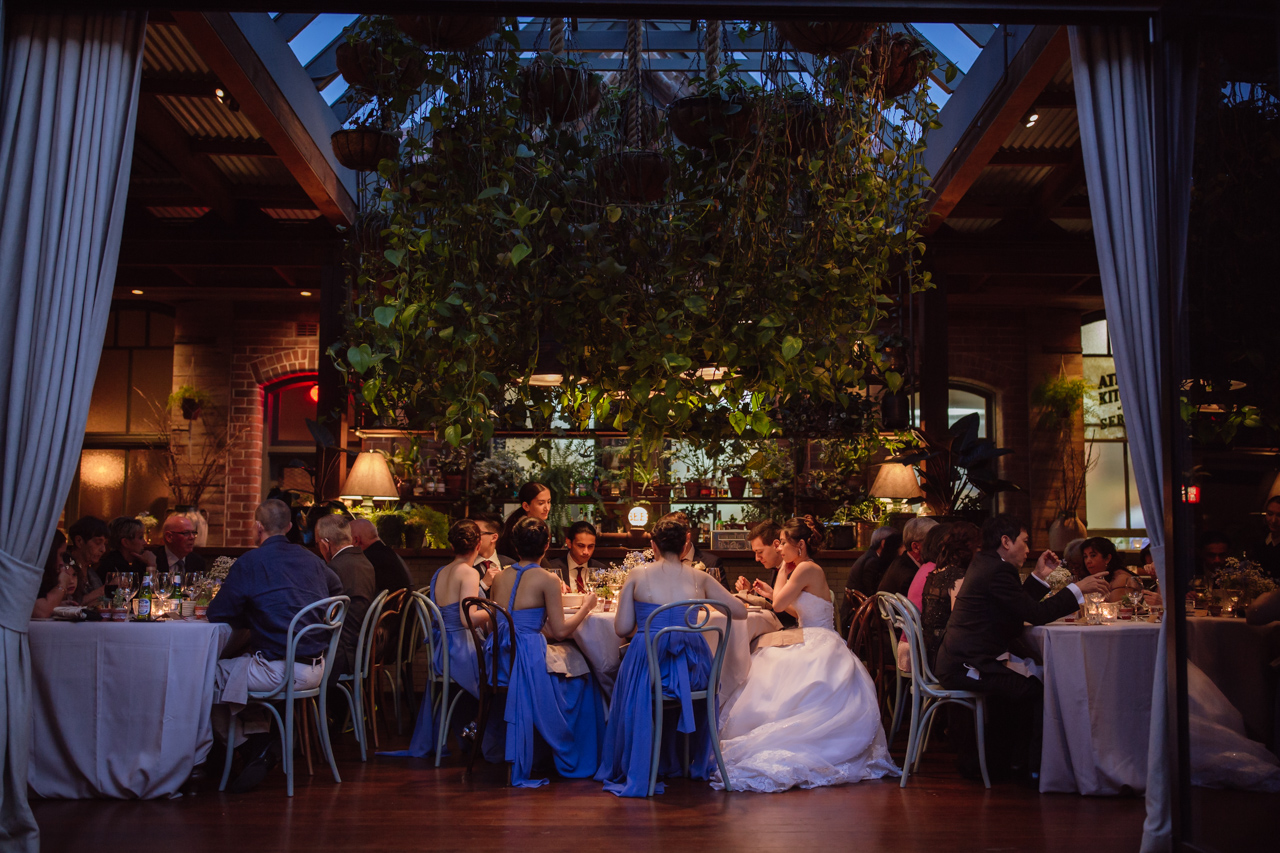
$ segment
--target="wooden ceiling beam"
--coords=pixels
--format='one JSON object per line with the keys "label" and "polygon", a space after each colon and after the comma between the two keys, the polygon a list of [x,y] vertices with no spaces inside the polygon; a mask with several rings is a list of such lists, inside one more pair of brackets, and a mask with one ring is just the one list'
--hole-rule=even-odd
{"label": "wooden ceiling beam", "polygon": [[235,237],[221,239],[196,236],[186,239],[162,239],[157,237],[126,235],[121,243],[119,262],[120,267],[161,267],[172,270],[183,267],[227,268],[246,267],[264,267],[270,269],[281,267],[313,268],[338,263],[341,245],[337,239],[321,240],[311,235],[290,234],[281,227],[260,238],[251,239]]}
{"label": "wooden ceiling beam", "polygon": [[265,140],[202,137],[190,140],[190,149],[196,154],[266,158],[277,158],[276,153]]}
{"label": "wooden ceiling beam", "polygon": [[[337,128],[335,119],[299,66],[295,71],[302,84],[292,78],[288,63],[296,61],[283,42],[273,22],[264,15],[257,16],[218,12],[174,11],[174,17],[186,38],[239,104],[242,110],[323,215],[333,224],[350,225],[359,213],[356,203],[344,180],[351,175],[336,164],[328,148],[329,139],[316,137]],[[281,44],[288,59],[273,55],[261,56],[250,35],[262,44]]]}
{"label": "wooden ceiling beam", "polygon": [[1074,279],[1098,274],[1098,264],[1095,246],[1091,240],[1038,240],[1034,241],[986,240],[979,238],[960,240],[953,238],[928,243],[933,268],[940,273],[956,275],[1027,276],[1067,277]]}
{"label": "wooden ceiling beam", "polygon": [[136,133],[171,164],[195,190],[197,199],[192,202],[211,208],[225,223],[232,224],[236,221],[234,199],[230,184],[223,173],[207,159],[192,152],[189,137],[174,117],[160,104],[155,95],[143,95],[139,97],[136,127]]}
{"label": "wooden ceiling beam", "polygon": [[[1016,54],[1010,58],[1008,67],[979,68],[978,62],[970,69],[969,80],[993,78],[986,98],[974,108],[973,115],[939,169],[935,169],[932,185],[935,192],[930,219],[922,231],[927,236],[934,234],[977,180],[982,171],[1001,148],[1052,79],[1071,58],[1064,27],[1036,27]],[[951,99],[957,103],[957,113],[964,104],[959,89]],[[988,51],[984,51],[979,62],[987,56]]]}
{"label": "wooden ceiling beam", "polygon": [[1079,145],[1069,148],[1021,149],[1001,148],[990,158],[989,165],[994,166],[1051,167],[1069,164],[1078,156]]}

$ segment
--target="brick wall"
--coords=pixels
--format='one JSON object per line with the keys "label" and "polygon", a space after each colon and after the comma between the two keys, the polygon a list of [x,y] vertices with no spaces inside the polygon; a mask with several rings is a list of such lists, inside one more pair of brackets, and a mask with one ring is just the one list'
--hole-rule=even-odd
{"label": "brick wall", "polygon": [[201,501],[210,521],[209,545],[251,546],[250,529],[253,512],[263,496],[264,387],[291,374],[316,371],[318,360],[318,336],[297,336],[297,323],[317,323],[317,312],[309,305],[278,305],[259,303],[200,302],[183,304],[177,307],[174,387],[189,383],[209,393],[230,429],[240,437],[231,453],[225,479]]}
{"label": "brick wall", "polygon": [[[1080,349],[1080,314],[1075,310],[1003,307],[950,306],[948,319],[950,381],[973,386],[994,395],[996,412],[995,439],[998,445],[1014,451],[1000,460],[1000,476],[1019,485],[1023,491],[1003,494],[997,501],[998,511],[1011,512],[1030,521],[1032,547],[1047,547],[1047,530],[1054,517],[1053,499],[1061,466],[1045,449],[1044,438],[1033,434],[1036,415],[1030,404],[1030,392],[1044,377],[1056,375],[1061,364],[1072,377],[1082,376]],[[1076,443],[1082,445],[1084,428],[1077,424]]]}

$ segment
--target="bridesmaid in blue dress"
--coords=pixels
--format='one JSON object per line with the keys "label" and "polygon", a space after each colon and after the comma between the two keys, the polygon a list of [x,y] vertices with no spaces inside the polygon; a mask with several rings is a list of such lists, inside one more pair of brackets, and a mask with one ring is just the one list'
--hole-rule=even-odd
{"label": "bridesmaid in blue dress", "polygon": [[567,617],[563,609],[560,578],[537,565],[549,545],[549,528],[544,520],[526,516],[515,525],[511,539],[520,561],[504,569],[496,578],[491,591],[492,600],[506,603],[513,619],[517,636],[514,670],[510,668],[508,624],[501,617],[489,642],[500,644],[498,683],[508,687],[503,718],[505,722],[505,759],[512,763],[512,785],[533,788],[549,783],[546,778],[532,778],[536,735],[549,747],[560,775],[569,778],[590,778],[598,768],[600,743],[604,728],[604,707],[601,693],[592,674],[572,677],[547,672],[547,640],[543,630],[555,640],[569,639],[595,606],[596,596],[589,592],[577,612]]}
{"label": "bridesmaid in blue dress", "polygon": [[[595,780],[604,782],[605,790],[621,797],[646,797],[651,768],[653,736],[653,697],[644,638],[645,620],[662,605],[688,599],[711,599],[725,603],[734,620],[746,620],[745,605],[706,573],[681,563],[681,554],[688,540],[689,526],[675,519],[663,519],[656,523],[651,536],[656,560],[630,571],[619,598],[615,629],[619,637],[633,636],[618,672],[612,699],[601,764]],[[680,700],[680,709],[672,709],[664,716],[659,771],[663,776],[681,773],[677,733],[690,733],[690,773],[694,778],[707,779],[715,763],[703,704],[694,709],[690,693],[707,688],[713,658],[708,643],[701,634],[663,634],[658,647],[664,697]],[[654,633],[664,626],[685,624],[686,609],[677,608],[663,612],[650,626]],[[659,782],[654,793],[663,793],[663,785]]]}
{"label": "bridesmaid in blue dress", "polygon": [[[482,531],[474,520],[462,519],[452,524],[447,538],[455,553],[455,559],[435,572],[430,585],[430,598],[438,606],[444,623],[446,636],[435,635],[434,640],[436,672],[442,671],[444,650],[448,649],[451,679],[457,683],[451,690],[450,704],[458,686],[473,698],[478,698],[478,671],[475,648],[461,615],[460,603],[464,598],[480,596],[479,575],[473,565],[479,546]],[[437,721],[428,691],[424,699],[408,750],[383,754],[420,757],[434,753],[437,737]],[[464,699],[454,716],[455,727],[474,716],[475,703]],[[488,614],[480,608],[470,608],[473,625],[488,626]]]}

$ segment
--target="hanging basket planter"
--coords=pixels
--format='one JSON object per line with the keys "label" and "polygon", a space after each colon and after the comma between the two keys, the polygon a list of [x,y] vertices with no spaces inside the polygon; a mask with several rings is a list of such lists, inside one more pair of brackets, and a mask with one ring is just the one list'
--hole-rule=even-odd
{"label": "hanging basket planter", "polygon": [[425,82],[427,74],[426,58],[420,53],[405,56],[398,64],[386,55],[382,48],[370,41],[359,41],[353,44],[348,42],[341,42],[335,50],[335,61],[337,69],[349,85],[371,94],[391,90],[411,90],[420,88]]}
{"label": "hanging basket planter", "polygon": [[838,136],[839,118],[830,108],[811,99],[793,99],[784,106],[786,117],[781,140],[789,157],[795,158],[805,153],[812,154],[831,148]]}
{"label": "hanging basket planter", "polygon": [[[656,149],[661,138],[660,134],[663,111],[649,103],[642,103],[640,107],[641,140],[643,140],[641,147]],[[620,139],[630,139],[629,110],[624,109],[619,116],[616,127]]]}
{"label": "hanging basket planter", "polygon": [[433,51],[461,51],[469,49],[496,31],[499,25],[499,18],[490,16],[446,15],[396,15],[394,21],[406,35]]}
{"label": "hanging basket planter", "polygon": [[331,146],[336,158],[345,167],[359,171],[375,171],[383,159],[397,159],[399,155],[400,141],[398,136],[380,129],[366,126],[342,129],[331,134]]}
{"label": "hanging basket planter", "polygon": [[613,201],[628,203],[655,203],[664,198],[670,173],[670,166],[664,156],[658,152],[643,150],[627,150],[618,153],[604,156],[597,161],[596,168],[597,183],[605,197]]}
{"label": "hanging basket planter", "polygon": [[748,98],[734,96],[729,98],[693,96],[675,100],[668,108],[668,123],[673,133],[682,143],[706,151],[722,146],[741,146],[750,140],[755,134],[753,105]]}
{"label": "hanging basket planter", "polygon": [[547,120],[554,124],[576,121],[592,112],[600,103],[602,87],[602,76],[588,69],[556,62],[548,63],[538,60],[526,67],[522,72],[521,111],[535,121]]}
{"label": "hanging basket planter", "polygon": [[871,42],[868,62],[873,76],[878,76],[885,98],[894,99],[911,92],[925,79],[930,54],[922,43],[913,37],[904,33],[890,33],[882,30]]}
{"label": "hanging basket planter", "polygon": [[866,44],[875,32],[878,24],[858,21],[776,21],[773,27],[797,50],[821,56],[836,56]]}

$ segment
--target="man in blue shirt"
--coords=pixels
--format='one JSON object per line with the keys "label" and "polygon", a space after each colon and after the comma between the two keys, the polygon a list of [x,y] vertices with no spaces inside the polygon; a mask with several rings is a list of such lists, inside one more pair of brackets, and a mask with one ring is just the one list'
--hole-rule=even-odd
{"label": "man in blue shirt", "polygon": [[[282,683],[287,671],[292,670],[296,689],[311,689],[319,685],[324,673],[324,656],[330,635],[313,632],[300,639],[294,661],[286,661],[288,626],[297,613],[310,604],[343,592],[341,581],[320,558],[301,546],[289,543],[286,537],[292,522],[288,505],[273,499],[262,504],[255,512],[255,537],[259,546],[236,560],[207,612],[209,622],[222,622],[250,630],[249,653],[218,662],[215,701],[226,704],[233,715],[244,709],[249,691],[270,691]],[[246,714],[239,718],[247,741],[241,751],[246,765],[228,789],[235,793],[254,789],[279,759],[279,740],[271,734],[270,717],[259,707],[261,717],[255,720]],[[297,629],[321,620],[318,611],[313,618],[299,622]]]}

